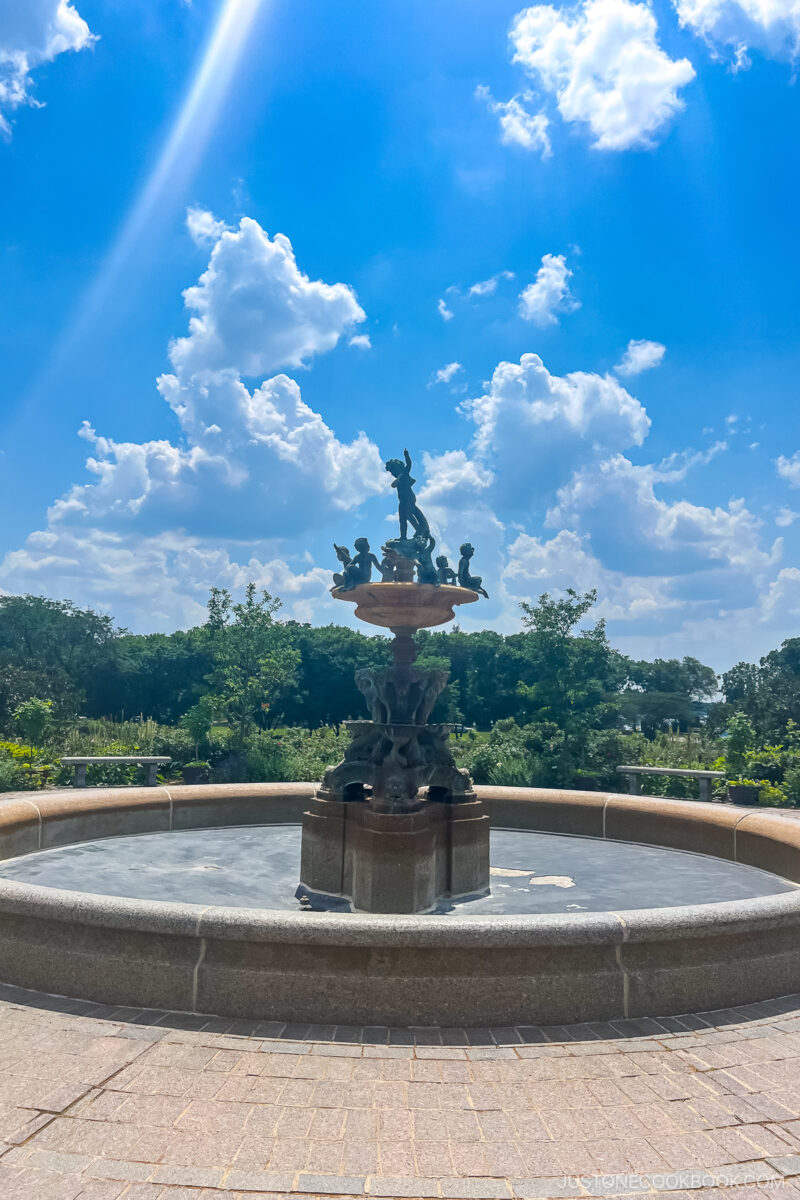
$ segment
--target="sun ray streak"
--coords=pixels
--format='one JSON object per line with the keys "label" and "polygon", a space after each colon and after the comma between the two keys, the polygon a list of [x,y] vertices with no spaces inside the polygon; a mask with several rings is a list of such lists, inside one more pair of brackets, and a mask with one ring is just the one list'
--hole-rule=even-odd
{"label": "sun ray streak", "polygon": [[149,230],[160,211],[168,212],[173,199],[181,194],[194,175],[218,122],[219,116],[255,20],[269,0],[223,0],[217,19],[190,85],[155,164],[123,223],[116,239],[78,305],[73,316],[51,355],[46,370],[34,388],[34,396],[41,395],[54,380],[91,327],[121,273],[141,245],[143,235]]}

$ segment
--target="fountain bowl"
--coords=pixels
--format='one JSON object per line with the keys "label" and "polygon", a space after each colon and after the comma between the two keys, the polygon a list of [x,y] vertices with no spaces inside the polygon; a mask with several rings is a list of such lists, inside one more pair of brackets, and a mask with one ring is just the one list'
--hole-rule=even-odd
{"label": "fountain bowl", "polygon": [[[0,880],[0,981],[101,1003],[259,1019],[378,1025],[546,1025],[702,1011],[774,998],[800,990],[800,889],[719,903],[607,912],[480,917],[382,916],[240,908],[130,899]],[[800,883],[800,822],[789,815],[717,804],[612,794],[482,786],[476,790],[496,828],[542,831],[690,851],[766,870]],[[281,783],[102,789],[12,797],[0,802],[0,859],[111,836],[300,821],[316,785]]]}
{"label": "fountain bowl", "polygon": [[411,630],[441,625],[453,619],[455,607],[477,601],[479,594],[467,588],[450,585],[421,584],[412,582],[376,582],[363,584],[351,589],[335,588],[332,593],[335,599],[356,603],[356,616],[365,622],[394,630]]}

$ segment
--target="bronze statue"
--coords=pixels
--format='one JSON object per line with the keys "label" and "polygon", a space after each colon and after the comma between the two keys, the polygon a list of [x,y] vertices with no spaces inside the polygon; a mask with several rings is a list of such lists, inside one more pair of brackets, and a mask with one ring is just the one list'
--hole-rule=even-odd
{"label": "bronze statue", "polygon": [[427,538],[430,534],[429,523],[417,505],[416,498],[413,487],[416,481],[411,475],[412,461],[409,452],[404,449],[404,460],[392,459],[386,461],[385,469],[394,476],[392,486],[397,490],[401,541],[407,539],[409,523],[417,535]]}
{"label": "bronze statue", "polygon": [[430,534],[426,537],[417,534],[413,539],[415,557],[417,565],[417,583],[439,586],[438,575],[432,561],[432,552],[435,546],[435,540]]}
{"label": "bronze statue", "polygon": [[381,582],[394,582],[396,560],[396,555],[393,555],[384,548],[383,552],[384,556],[380,563],[379,567],[381,574]]}
{"label": "bronze statue", "polygon": [[458,584],[462,587],[475,591],[489,599],[488,594],[482,587],[482,577],[473,576],[469,573],[470,561],[474,553],[474,547],[468,542],[461,545],[460,550],[461,556],[458,569]]}
{"label": "bronze statue", "polygon": [[381,565],[375,555],[371,553],[369,543],[366,538],[362,537],[355,540],[354,546],[356,553],[352,560],[344,569],[344,580],[341,586],[348,591],[362,584],[370,582],[373,564],[380,571]]}
{"label": "bronze statue", "polygon": [[343,567],[343,573],[333,573],[334,588],[343,586],[345,581],[345,573],[352,560],[352,558],[348,548],[333,543],[334,548],[336,555]]}
{"label": "bronze statue", "polygon": [[445,585],[455,585],[457,581],[456,573],[449,565],[446,555],[441,555],[436,558],[437,575],[439,583]]}

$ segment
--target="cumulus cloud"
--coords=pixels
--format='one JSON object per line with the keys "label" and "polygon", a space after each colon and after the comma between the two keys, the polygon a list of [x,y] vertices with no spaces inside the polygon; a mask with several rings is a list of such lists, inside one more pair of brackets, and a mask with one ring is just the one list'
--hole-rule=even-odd
{"label": "cumulus cloud", "polygon": [[775,518],[775,524],[779,527],[785,528],[790,526],[800,517],[800,513],[790,509],[786,506],[782,506],[779,510]]}
{"label": "cumulus cloud", "polygon": [[318,413],[303,402],[298,384],[285,374],[272,377],[251,391],[233,372],[195,376],[184,387],[171,375],[159,379],[161,393],[175,413],[189,445],[174,444],[166,439],[141,443],[115,441],[83,428],[94,449],[85,465],[95,481],[76,485],[50,509],[50,523],[66,521],[153,531],[160,526],[184,529],[199,537],[205,533],[236,538],[286,537],[311,527],[321,511],[348,510],[383,488],[383,468],[377,449],[362,432],[351,442],[341,442]]}
{"label": "cumulus cloud", "polygon": [[510,280],[515,278],[514,272],[507,270],[503,270],[485,280],[477,282],[470,286],[467,292],[467,298],[481,298],[495,293],[500,282],[504,280]]}
{"label": "cumulus cloud", "polygon": [[493,476],[492,501],[502,509],[520,512],[553,500],[557,488],[565,483],[580,464],[595,460],[598,455],[641,444],[651,425],[643,406],[613,377],[575,371],[563,377],[550,374],[538,355],[526,353],[518,363],[502,362],[496,367],[484,395],[462,402],[459,409],[475,426],[469,457]]}
{"label": "cumulus cloud", "polygon": [[10,125],[4,113],[11,113],[22,105],[41,106],[31,93],[31,72],[39,65],[52,61],[60,54],[69,50],[78,51],[92,45],[96,39],[86,22],[68,0],[23,0],[17,3],[8,0],[0,6],[0,132],[9,135]]}
{"label": "cumulus cloud", "polygon": [[581,305],[571,294],[568,281],[574,273],[566,265],[565,255],[545,254],[535,280],[520,293],[519,313],[523,318],[541,326],[558,323],[558,314],[576,310]]}
{"label": "cumulus cloud", "polygon": [[614,622],[612,636],[633,653],[690,653],[702,648],[704,622],[722,614],[730,641],[716,640],[713,662],[724,667],[743,654],[738,613],[749,613],[752,630],[776,629],[765,600],[778,574],[783,541],[766,539],[762,520],[738,497],[716,505],[699,504],[675,490],[684,487],[691,474],[728,448],[723,440],[699,450],[677,450],[659,462],[636,464],[622,451],[644,445],[651,424],[645,409],[615,376],[573,372],[562,377],[551,374],[537,355],[527,354],[518,363],[500,362],[483,394],[458,406],[475,425],[469,448],[425,458],[424,504],[446,532],[468,528],[481,554],[481,571],[491,583],[493,625],[517,629],[518,601],[569,587],[599,590],[598,613]]}
{"label": "cumulus cloud", "polygon": [[672,60],[659,44],[656,18],[648,5],[627,0],[585,0],[572,10],[557,9],[548,4],[532,6],[520,12],[512,22],[511,37],[515,62],[523,67],[542,91],[554,99],[563,121],[589,126],[598,150],[615,151],[651,146],[683,105],[678,92],[694,78],[694,69],[687,59]]}
{"label": "cumulus cloud", "polygon": [[680,24],[702,38],[716,51],[726,48],[732,53],[734,70],[750,67],[749,50],[754,49],[769,57],[794,63],[800,53],[800,0],[673,0]]}
{"label": "cumulus cloud", "polygon": [[780,455],[776,461],[776,466],[778,474],[787,481],[792,488],[800,488],[800,451],[796,451],[791,457]]}
{"label": "cumulus cloud", "polygon": [[[197,371],[235,369],[243,376],[258,375],[280,367],[305,366],[314,355],[332,349],[343,335],[367,318],[350,286],[313,281],[298,268],[290,240],[279,232],[272,239],[256,220],[244,217],[236,230],[221,229],[212,248],[209,264],[197,284],[184,290],[184,302],[191,315],[188,336],[175,340],[170,347],[170,359],[177,372],[186,379]],[[212,217],[204,228],[214,229]]]}
{"label": "cumulus cloud", "polygon": [[195,539],[180,531],[160,531],[154,535],[91,528],[78,530],[65,525],[32,533],[23,547],[7,555],[2,567],[3,586],[13,592],[63,596],[103,611],[110,611],[121,624],[148,631],[184,628],[204,622],[209,588],[217,585],[239,592],[249,580],[283,598],[282,616],[304,621],[334,610],[327,591],[330,585],[330,573],[318,567],[294,567],[284,558],[252,555],[237,563],[224,547]]}
{"label": "cumulus cloud", "polygon": [[659,366],[663,360],[666,348],[663,344],[643,339],[631,339],[620,361],[614,368],[616,373],[625,377],[630,377]]}
{"label": "cumulus cloud", "polygon": [[557,504],[547,513],[546,524],[551,527],[565,526],[591,535],[592,547],[607,567],[623,570],[636,561],[640,574],[686,574],[724,567],[730,603],[742,592],[751,595],[755,578],[776,564],[783,546],[779,538],[766,551],[761,544],[762,521],[749,511],[743,499],[731,499],[726,506],[707,507],[685,500],[667,501],[655,494],[660,472],[649,465],[636,466],[620,453],[577,471],[569,483],[559,490]]}
{"label": "cumulus cloud", "polygon": [[188,207],[186,215],[186,225],[191,237],[198,246],[208,246],[218,241],[222,234],[227,231],[231,231],[231,227],[225,222],[216,218],[210,211],[199,207]]}
{"label": "cumulus cloud", "polygon": [[437,310],[444,321],[449,321],[454,317],[454,313],[448,306],[444,298],[440,298],[437,303]]}
{"label": "cumulus cloud", "polygon": [[596,589],[598,593],[598,605],[594,615],[612,620],[629,622],[661,616],[666,610],[680,608],[680,602],[670,594],[670,581],[667,577],[644,576],[607,569],[592,552],[589,538],[565,529],[550,539],[540,538],[523,533],[518,535],[509,547],[504,579],[509,592],[519,598],[528,600],[545,592],[559,592],[571,587],[580,592]]}
{"label": "cumulus cloud", "polygon": [[365,350],[371,348],[371,341],[368,334],[359,334],[349,337],[348,346]]}
{"label": "cumulus cloud", "polygon": [[497,101],[485,85],[480,85],[476,90],[476,96],[485,101],[490,111],[498,116],[501,132],[501,141],[506,144],[516,144],[527,150],[538,151],[544,160],[553,154],[548,130],[550,121],[544,112],[531,113],[524,105],[534,100],[533,93],[527,91],[506,101]]}
{"label": "cumulus cloud", "polygon": [[[203,217],[188,220],[193,237],[213,243],[209,267],[185,296],[192,315],[188,337],[173,342],[169,353],[175,370],[158,378],[157,387],[177,419],[182,437],[136,443],[104,437],[85,422],[80,434],[92,448],[86,463],[89,481],[76,484],[48,510],[48,529],[32,534],[24,548],[7,556],[0,570],[3,587],[24,588],[38,579],[48,591],[94,602],[102,592],[105,604],[124,612],[140,593],[127,582],[138,554],[148,596],[158,591],[167,622],[196,619],[194,592],[204,593],[209,582],[208,563],[221,571],[216,582],[253,576],[255,558],[238,564],[242,543],[266,547],[273,558],[258,557],[263,580],[283,563],[282,591],[293,591],[295,575],[286,565],[286,549],[303,531],[319,526],[321,515],[353,508],[385,487],[385,472],[376,446],[362,433],[344,442],[303,399],[297,381],[280,372],[250,387],[242,377],[264,367],[296,363],[332,347],[353,322],[364,317],[351,290],[343,284],[312,283],[297,267],[287,238],[270,239],[254,221],[244,220],[236,231]],[[319,593],[326,571],[300,571],[308,587]],[[95,575],[95,584],[75,582],[81,571]],[[153,627],[146,617],[137,624]]]}

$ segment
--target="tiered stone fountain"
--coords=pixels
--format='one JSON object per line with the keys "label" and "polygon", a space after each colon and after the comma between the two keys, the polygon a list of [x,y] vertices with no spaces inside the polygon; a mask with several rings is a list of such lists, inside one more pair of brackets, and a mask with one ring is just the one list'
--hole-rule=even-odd
{"label": "tiered stone fountain", "polygon": [[[483,591],[480,580],[469,575],[470,545],[463,545],[457,587],[447,580],[457,578],[441,555],[434,568],[430,556],[435,542],[412,492],[411,461],[406,450],[404,460],[390,460],[386,467],[395,477],[400,509],[400,537],[386,543],[381,564],[370,552],[365,538],[356,541],[357,557],[337,546],[345,571],[335,577],[334,598],[355,603],[357,617],[394,633],[392,666],[383,670],[359,670],[355,682],[365,697],[371,720],[346,723],[353,738],[342,762],[327,770],[311,806],[303,816],[300,897],[313,908],[347,908],[370,913],[410,913],[430,911],[444,899],[481,895],[489,889],[489,819],[474,792],[469,774],[457,767],[447,744],[452,725],[427,723],[436,700],[448,680],[446,671],[418,669],[413,635],[418,629],[440,625],[452,619],[456,605],[475,602]],[[372,565],[381,570],[382,582],[371,582]]]}

